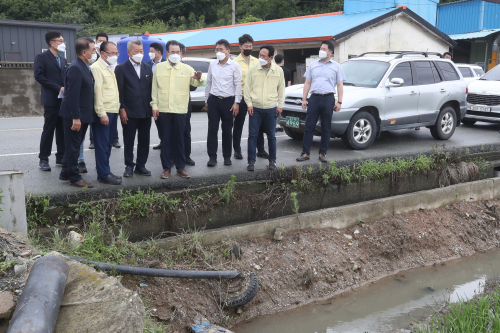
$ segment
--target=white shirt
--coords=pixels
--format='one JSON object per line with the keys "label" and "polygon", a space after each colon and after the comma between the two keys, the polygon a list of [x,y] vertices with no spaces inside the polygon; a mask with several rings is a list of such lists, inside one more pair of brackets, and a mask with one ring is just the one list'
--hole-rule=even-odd
{"label": "white shirt", "polygon": [[100,59],[108,69],[112,72],[114,72],[115,67],[116,67],[115,65],[111,65],[105,62],[102,58],[102,56]]}
{"label": "white shirt", "polygon": [[241,68],[237,63],[230,59],[222,66],[217,59],[210,64],[207,75],[207,83],[205,91],[205,102],[207,102],[210,94],[221,97],[228,97],[235,96],[235,103],[240,103],[242,96],[242,72]]}
{"label": "white shirt", "polygon": [[137,64],[133,61],[132,60],[130,57],[129,60],[133,66],[139,78],[140,78],[141,68],[141,63]]}

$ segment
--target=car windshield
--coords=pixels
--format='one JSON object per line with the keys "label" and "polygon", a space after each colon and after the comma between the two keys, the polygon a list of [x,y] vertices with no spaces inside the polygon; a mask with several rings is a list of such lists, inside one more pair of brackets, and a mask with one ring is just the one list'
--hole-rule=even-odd
{"label": "car windshield", "polygon": [[361,61],[358,60],[354,61],[348,61],[341,64],[345,74],[346,78],[344,84],[365,87],[376,87],[380,82],[389,67],[389,63],[385,62],[377,61]]}
{"label": "car windshield", "polygon": [[479,67],[475,67],[473,68],[476,73],[480,76],[484,75],[485,73],[483,69]]}
{"label": "car windshield", "polygon": [[496,66],[485,74],[480,80],[499,81],[500,81],[500,66]]}

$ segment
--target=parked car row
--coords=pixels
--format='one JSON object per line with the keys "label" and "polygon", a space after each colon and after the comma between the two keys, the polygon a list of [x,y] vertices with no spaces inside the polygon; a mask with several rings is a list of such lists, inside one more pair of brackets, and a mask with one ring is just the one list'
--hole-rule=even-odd
{"label": "parked car row", "polygon": [[[374,52],[360,55],[341,64],[347,79],[344,83],[344,93],[342,109],[333,114],[331,128],[332,137],[340,137],[345,145],[350,149],[361,150],[370,147],[381,132],[402,129],[426,127],[436,140],[447,140],[453,135],[456,128],[461,123],[472,125],[477,121],[500,122],[500,65],[485,73],[480,66],[469,64],[455,64],[449,60],[442,58],[440,54],[431,52]],[[293,139],[302,140],[305,127],[306,110],[301,109],[303,84],[287,87],[285,102],[282,115],[278,119],[279,125],[283,126],[286,134]],[[213,59],[189,57],[184,57],[183,62],[202,72],[206,78],[210,63]],[[199,87],[190,94],[194,106],[200,108],[204,106],[205,87]],[[315,135],[321,136],[321,119],[316,125]]]}
{"label": "parked car row", "polygon": [[[351,149],[361,150],[370,147],[378,135],[384,131],[423,127],[429,128],[432,136],[440,141],[449,139],[466,114],[466,94],[467,84],[457,66],[449,60],[442,58],[440,54],[424,52],[384,52],[382,53],[366,53],[341,64],[346,76],[342,108],[339,112],[333,112],[331,128],[332,137],[340,137],[345,145]],[[304,134],[306,110],[301,109],[302,99],[302,85],[296,85],[294,90],[287,94],[282,114],[278,120],[279,124],[285,127],[285,132],[293,139],[301,140]],[[320,135],[321,125],[320,120],[316,126],[315,135]]]}

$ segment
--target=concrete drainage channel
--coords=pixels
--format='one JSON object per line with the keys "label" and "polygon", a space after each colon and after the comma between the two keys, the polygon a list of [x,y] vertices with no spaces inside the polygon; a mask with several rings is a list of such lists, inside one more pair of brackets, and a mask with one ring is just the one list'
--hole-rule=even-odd
{"label": "concrete drainage channel", "polygon": [[[255,194],[264,193],[268,185],[266,181],[235,183],[235,190],[241,194],[232,200],[230,204],[220,204],[196,211],[174,210],[166,212],[154,212],[150,215],[143,217],[134,217],[127,220],[123,225],[124,230],[129,236],[129,241],[136,242],[168,234],[177,234],[189,230],[204,230],[208,233],[212,230],[234,226],[236,229],[245,223],[252,223],[272,219],[296,220],[300,219],[295,212],[293,200],[286,199],[268,209],[262,207],[263,203],[255,199]],[[297,191],[296,199],[300,204],[300,215],[312,212],[322,211],[363,202],[439,188],[441,184],[440,175],[436,170],[425,173],[401,176],[396,179],[387,178],[373,181],[352,182],[347,184],[323,186],[304,192]],[[500,170],[500,154],[496,152],[470,155],[471,158],[480,157],[489,160],[488,166],[475,179],[482,179],[494,177],[495,170]],[[216,196],[221,187],[205,187],[187,191],[173,192],[168,193],[169,198],[183,200],[188,192],[191,197],[207,195]],[[50,221],[57,221],[59,216],[75,216],[76,205],[70,205],[66,207],[59,206],[50,208],[45,214]],[[37,232],[46,237],[52,236],[55,228],[39,228]],[[64,235],[70,231],[71,225],[58,226],[59,231]],[[103,202],[113,199],[104,199]]]}
{"label": "concrete drainage channel", "polygon": [[[201,241],[203,245],[211,245],[226,239],[241,239],[267,236],[282,232],[309,229],[324,229],[329,228],[344,229],[362,222],[368,222],[421,209],[432,209],[462,201],[475,201],[485,199],[500,198],[500,178],[490,178],[483,180],[453,185],[446,187],[380,199],[349,205],[293,215],[282,218],[273,219],[204,231]],[[183,238],[178,236],[157,240],[159,247],[171,249],[176,247]]]}

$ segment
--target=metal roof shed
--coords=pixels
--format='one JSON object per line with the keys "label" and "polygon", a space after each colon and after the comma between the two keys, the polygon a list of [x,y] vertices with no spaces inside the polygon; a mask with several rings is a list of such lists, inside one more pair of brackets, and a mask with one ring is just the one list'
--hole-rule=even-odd
{"label": "metal roof shed", "polygon": [[8,20],[0,19],[0,61],[21,62],[34,62],[35,56],[43,50],[48,48],[45,39],[45,33],[52,30],[56,30],[61,32],[66,43],[66,52],[65,57],[70,61],[76,57],[75,50],[75,45],[77,38],[76,33],[84,27],[82,25],[39,22],[30,21]]}
{"label": "metal roof shed", "polygon": [[[443,52],[457,44],[427,21],[406,7],[399,7],[358,13],[346,14],[340,12],[234,25],[179,32],[157,34],[153,36],[166,42],[170,40],[178,40],[187,46],[189,56],[214,57],[214,46],[216,41],[222,38],[227,39],[235,52],[239,52],[238,45],[238,38],[247,32],[254,38],[254,45],[271,44],[281,53],[290,50],[298,51],[292,58],[294,62],[305,62],[304,59],[312,55],[317,55],[320,40],[333,40],[335,44],[335,52],[334,59],[339,62],[345,61],[349,56],[371,51],[404,50],[429,50]],[[285,53],[285,59],[290,59]],[[300,54],[304,58],[299,60]]]}

